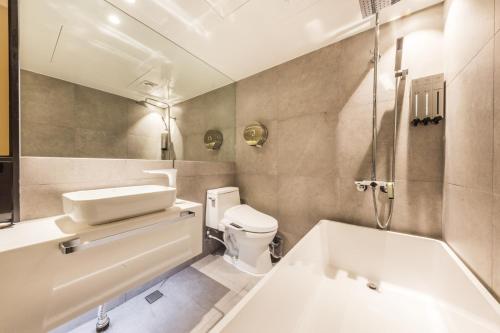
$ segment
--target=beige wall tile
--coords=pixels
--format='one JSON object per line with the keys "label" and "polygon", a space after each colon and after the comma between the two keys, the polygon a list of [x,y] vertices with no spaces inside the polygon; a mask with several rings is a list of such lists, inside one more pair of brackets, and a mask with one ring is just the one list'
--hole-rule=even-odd
{"label": "beige wall tile", "polygon": [[500,2],[499,0],[495,0],[495,5],[494,3],[495,9],[495,31],[496,33],[499,29],[500,31]]}
{"label": "beige wall tile", "polygon": [[278,171],[280,175],[301,175],[306,176],[310,175],[321,176],[333,175],[336,173],[337,159],[337,148],[335,140],[335,130],[337,123],[337,117],[335,113],[318,113],[310,115],[291,118],[278,122]]}
{"label": "beige wall tile", "polygon": [[[412,127],[408,129],[406,138],[402,133],[398,138],[397,158],[396,169],[396,179],[400,180],[434,182],[442,182],[444,178],[444,165],[445,161],[444,140],[445,124],[443,122],[438,125],[433,125],[425,127]],[[406,122],[402,122],[402,126],[408,126]]]}
{"label": "beige wall tile", "polygon": [[122,159],[80,158],[70,159],[60,158],[58,163],[64,163],[65,160],[71,160],[76,174],[76,177],[66,183],[82,183],[86,182],[93,183],[97,182],[105,184],[113,184],[127,178],[126,173],[127,160]]}
{"label": "beige wall tile", "polygon": [[155,136],[148,136],[130,135],[126,136],[126,156],[130,158],[142,159],[146,159],[157,160],[161,159],[161,137],[159,134]]}
{"label": "beige wall tile", "polygon": [[126,134],[127,126],[128,99],[107,93],[98,90],[76,85],[75,92],[75,105],[76,127],[79,128],[106,131],[118,135]]}
{"label": "beige wall tile", "polygon": [[[340,197],[338,183],[336,178],[328,177],[292,176],[280,175],[278,179],[278,221],[280,230],[299,238],[303,236],[321,219],[333,219],[338,214]],[[293,242],[289,240],[290,245]]]}
{"label": "beige wall tile", "polygon": [[75,156],[99,158],[127,158],[127,135],[116,135],[105,130],[96,130],[80,128],[77,128],[75,132]]}
{"label": "beige wall tile", "polygon": [[[339,115],[338,125],[333,130],[335,137],[335,143],[338,147],[337,164],[338,174],[340,178],[351,178],[355,180],[365,179],[371,176],[371,157],[372,151],[371,126],[372,118],[371,114],[372,106],[367,104],[363,105],[350,106],[343,109]],[[389,175],[388,163],[391,157],[393,124],[387,124],[386,118],[393,118],[393,111],[392,102],[386,102],[380,104],[379,111],[379,117],[377,157],[377,174],[382,178],[388,179]],[[398,161],[405,158],[406,151],[398,153]]]}
{"label": "beige wall tile", "polygon": [[278,107],[277,102],[277,90],[278,74],[276,69],[272,68],[240,81],[236,85],[236,127],[243,127],[255,121],[266,123],[277,118]]}
{"label": "beige wall tile", "polygon": [[[494,80],[493,84],[494,106],[494,138],[493,142],[494,156],[493,181],[493,192],[499,194],[500,192],[500,34],[496,34],[494,41],[495,50],[494,51]],[[498,2],[498,6],[500,7],[500,2]]]}
{"label": "beige wall tile", "polygon": [[24,120],[21,125],[21,154],[24,156],[47,156],[60,157],[58,156],[72,157],[77,155],[75,148],[75,130],[69,127],[65,127],[48,124],[34,123],[28,120]]}
{"label": "beige wall tile", "polygon": [[21,148],[23,156],[85,157],[116,158],[138,158],[161,159],[160,140],[160,134],[164,129],[158,109],[151,111],[131,100],[104,92],[23,70],[21,74],[21,110],[22,114],[21,131]]}
{"label": "beige wall tile", "polygon": [[[158,134],[166,130],[161,118],[164,111],[151,105],[145,106],[141,105],[133,101],[127,101],[127,119],[128,123],[127,134],[131,135],[146,136],[151,136],[158,137]],[[163,118],[167,121],[166,117]]]}
{"label": "beige wall tile", "polygon": [[235,185],[235,176],[231,173],[226,175],[195,176],[184,176],[178,177],[177,182],[178,198],[198,202],[205,205],[206,201],[206,194],[207,190]]}
{"label": "beige wall tile", "polygon": [[447,107],[447,116],[450,120],[447,135],[447,158],[452,166],[447,171],[447,182],[454,184],[485,191],[492,189],[493,136],[493,42],[491,41],[482,50],[458,76],[448,88],[447,93],[448,102]]}
{"label": "beige wall tile", "polygon": [[492,252],[493,246],[492,241],[493,225],[493,196],[491,193],[478,191],[458,186],[448,184],[446,187],[446,194],[444,234],[445,240],[480,278],[486,285],[491,285],[492,279]]}
{"label": "beige wall tile", "polygon": [[498,300],[500,297],[500,196],[496,195],[494,197],[493,229],[493,240],[492,263],[492,268],[493,274],[492,279],[493,279],[492,283],[491,288],[496,295]]}
{"label": "beige wall tile", "polygon": [[493,36],[494,32],[494,0],[447,0],[445,8],[445,57],[446,61],[445,68],[446,80],[451,84],[460,71],[474,58]]}
{"label": "beige wall tile", "polygon": [[394,202],[394,213],[391,225],[391,230],[401,232],[432,237],[440,239],[442,235],[442,226],[440,222],[440,217],[442,213],[442,196],[443,186],[441,182],[434,182],[398,181],[396,185],[396,198]]}
{"label": "beige wall tile", "polygon": [[21,73],[21,81],[22,85],[21,94],[21,115],[22,119],[35,123],[56,126],[71,127],[75,120],[75,111],[74,107],[75,101],[75,90],[76,86],[71,83],[51,78],[46,76],[22,70]]}
{"label": "beige wall tile", "polygon": [[236,183],[240,190],[240,197],[249,205],[256,209],[272,216],[278,219],[278,177],[274,175],[268,175],[264,174],[260,175],[244,174],[239,174],[238,172],[236,179]]}
{"label": "beige wall tile", "polygon": [[178,176],[189,176],[204,175],[208,176],[210,175],[233,174],[237,173],[236,172],[235,162],[215,162],[199,161],[195,161],[175,160],[175,168],[178,169]]}
{"label": "beige wall tile", "polygon": [[69,158],[45,157],[21,157],[20,162],[20,182],[21,186],[34,185],[55,184],[75,182],[80,176],[75,167],[75,159]]}
{"label": "beige wall tile", "polygon": [[[176,118],[175,123],[175,131],[173,131],[173,146],[176,155],[176,159],[191,160],[218,161],[234,161],[235,157],[235,84],[231,84],[181,103],[176,105],[172,109],[172,116]],[[220,149],[216,151],[211,151],[206,149],[204,143],[204,136],[206,131],[212,129],[222,131],[223,137],[223,143]]]}
{"label": "beige wall tile", "polygon": [[343,91],[343,85],[337,83],[345,77],[340,77],[339,73],[341,68],[338,63],[338,59],[342,50],[339,43],[324,48],[316,52],[311,53],[306,56],[300,57],[281,65],[277,67],[278,75],[277,87],[278,113],[279,119],[285,119],[311,113],[326,112],[334,112],[338,110],[338,105],[342,103]]}

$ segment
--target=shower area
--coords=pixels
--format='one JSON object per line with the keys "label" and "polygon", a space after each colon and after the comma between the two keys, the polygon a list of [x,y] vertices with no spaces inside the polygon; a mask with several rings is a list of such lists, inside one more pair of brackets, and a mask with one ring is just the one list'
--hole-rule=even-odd
{"label": "shower area", "polygon": [[[372,134],[371,175],[371,180],[355,181],[358,191],[365,191],[371,187],[375,221],[378,228],[384,230],[389,229],[393,213],[395,196],[395,170],[396,160],[397,138],[398,118],[400,103],[400,96],[404,99],[404,91],[408,69],[401,70],[402,62],[404,37],[398,38],[396,42],[396,50],[394,72],[395,77],[393,123],[392,149],[389,169],[390,179],[387,181],[377,179],[377,159],[378,119],[377,115],[378,105],[378,67],[380,55],[379,50],[380,27],[379,16],[382,9],[395,3],[400,0],[385,1],[365,0],[360,0],[361,11],[364,18],[374,16],[375,23],[374,34],[375,36],[372,63],[373,63],[373,97],[372,120]],[[387,194],[388,204],[388,211],[385,218],[380,210],[377,200],[377,187],[381,193]]]}
{"label": "shower area", "polygon": [[[411,69],[403,68],[405,36],[396,36],[394,44],[393,72],[388,72],[389,61],[385,61],[386,69],[381,78],[379,66],[382,57],[380,43],[381,36],[380,27],[380,16],[385,9],[395,4],[401,0],[359,0],[360,6],[363,18],[373,23],[373,48],[371,52],[370,62],[372,66],[371,117],[371,138],[369,160],[370,177],[354,181],[357,192],[370,192],[373,211],[373,222],[375,227],[382,230],[390,230],[397,199],[397,186],[396,167],[405,163],[398,163],[398,131],[403,127],[414,128],[418,126],[439,125],[440,121],[444,119],[444,83],[443,74],[431,75],[413,79],[408,89],[407,79]],[[385,95],[380,102],[379,95],[379,87],[382,83],[393,91],[392,107],[387,108],[390,98]],[[412,150],[411,143],[407,142],[407,150],[399,150],[404,154],[400,158],[405,159],[408,152]],[[378,141],[385,139],[385,149],[379,149]],[[407,104],[410,117],[403,109]],[[415,135],[426,135],[423,133],[411,133]],[[380,110],[385,104],[386,110]],[[379,111],[383,111],[382,120]],[[393,80],[392,86],[389,79]]]}

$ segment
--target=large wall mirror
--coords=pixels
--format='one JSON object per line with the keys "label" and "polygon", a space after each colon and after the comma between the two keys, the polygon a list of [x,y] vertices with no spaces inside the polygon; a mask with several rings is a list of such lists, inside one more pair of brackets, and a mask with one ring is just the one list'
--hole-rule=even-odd
{"label": "large wall mirror", "polygon": [[[103,0],[20,0],[21,132],[21,152],[23,156],[41,156],[107,158],[174,159],[221,161],[234,161],[235,113],[235,89],[233,81],[227,76],[120,9],[119,5]],[[204,135],[209,130],[216,130],[223,134],[223,143],[218,151],[207,149],[204,143]]]}

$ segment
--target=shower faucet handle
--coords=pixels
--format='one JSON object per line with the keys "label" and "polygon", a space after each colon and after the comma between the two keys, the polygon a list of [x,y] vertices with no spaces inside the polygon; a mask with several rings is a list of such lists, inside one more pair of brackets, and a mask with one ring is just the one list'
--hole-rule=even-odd
{"label": "shower faucet handle", "polygon": [[355,181],[356,189],[361,192],[363,192],[367,190],[370,185],[370,181],[362,180],[364,181]]}
{"label": "shower faucet handle", "polygon": [[387,186],[387,192],[385,193],[388,193],[388,199],[389,199],[393,200],[395,197],[395,192],[394,187],[395,183],[393,182],[388,182],[386,186]]}

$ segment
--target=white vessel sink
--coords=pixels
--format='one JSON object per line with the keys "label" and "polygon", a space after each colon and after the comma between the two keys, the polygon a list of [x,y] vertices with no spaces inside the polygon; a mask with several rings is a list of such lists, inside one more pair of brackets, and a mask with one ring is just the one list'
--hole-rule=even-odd
{"label": "white vessel sink", "polygon": [[142,186],[136,186],[111,188],[63,193],[63,204],[64,212],[74,221],[78,223],[85,223],[91,225],[95,225],[163,210],[172,206],[176,199],[176,188],[156,185],[146,185]]}

